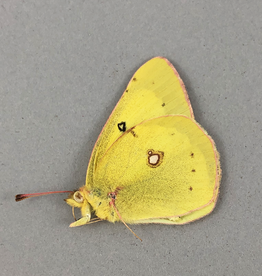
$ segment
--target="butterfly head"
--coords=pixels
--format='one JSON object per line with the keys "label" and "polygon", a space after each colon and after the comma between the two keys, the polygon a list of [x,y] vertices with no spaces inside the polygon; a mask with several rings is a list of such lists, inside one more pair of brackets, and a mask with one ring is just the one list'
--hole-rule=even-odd
{"label": "butterfly head", "polygon": [[70,224],[70,227],[74,227],[84,225],[90,222],[91,216],[91,207],[87,200],[85,196],[85,191],[83,187],[81,188],[79,188],[79,190],[73,192],[69,195],[67,199],[65,199],[66,203],[72,207],[73,216],[75,217],[74,214],[74,209],[75,207],[80,208],[82,217],[74,222]]}

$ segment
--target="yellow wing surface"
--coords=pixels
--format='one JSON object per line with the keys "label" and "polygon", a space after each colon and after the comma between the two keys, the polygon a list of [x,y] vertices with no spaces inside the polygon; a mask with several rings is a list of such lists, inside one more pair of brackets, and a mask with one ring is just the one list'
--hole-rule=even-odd
{"label": "yellow wing surface", "polygon": [[108,193],[117,191],[115,205],[123,220],[128,223],[153,223],[182,224],[199,218],[211,212],[215,205],[219,187],[220,175],[219,155],[212,139],[193,119],[179,115],[169,115],[147,120],[126,131],[120,138],[115,141],[100,160],[95,171],[93,184],[94,188],[88,200],[99,218],[114,221],[120,220],[109,202]]}
{"label": "yellow wing surface", "polygon": [[99,137],[93,150],[88,167],[86,183],[87,187],[92,187],[93,183],[93,178],[97,165],[107,150],[125,131],[142,122],[149,119],[171,114],[180,114],[194,119],[194,117],[191,105],[184,85],[176,70],[169,61],[161,57],[157,57],[150,60],[140,67],[132,78],[118,103],[110,116]]}

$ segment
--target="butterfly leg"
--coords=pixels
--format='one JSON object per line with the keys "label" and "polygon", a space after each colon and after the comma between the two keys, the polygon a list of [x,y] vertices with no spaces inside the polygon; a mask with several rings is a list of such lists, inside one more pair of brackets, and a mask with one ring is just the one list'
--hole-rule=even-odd
{"label": "butterfly leg", "polygon": [[83,206],[81,208],[81,212],[82,218],[81,218],[78,220],[70,224],[70,227],[74,227],[81,226],[86,224],[90,221],[91,217],[91,209],[90,205],[86,200],[83,204]]}
{"label": "butterfly leg", "polygon": [[70,227],[74,227],[81,226],[87,224],[90,220],[91,219],[87,217],[83,217],[78,220],[70,224]]}

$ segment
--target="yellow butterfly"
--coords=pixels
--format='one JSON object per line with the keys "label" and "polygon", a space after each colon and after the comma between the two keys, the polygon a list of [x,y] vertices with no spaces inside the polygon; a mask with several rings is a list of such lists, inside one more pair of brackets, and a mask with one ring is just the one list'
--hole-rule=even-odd
{"label": "yellow butterfly", "polygon": [[[69,226],[74,227],[102,220],[107,220],[111,222],[121,221],[125,224],[155,223],[170,224],[184,224],[198,219],[210,213],[215,206],[218,196],[221,173],[219,155],[214,142],[204,129],[195,121],[193,111],[184,85],[176,70],[167,59],[160,57],[155,57],[141,66],[131,79],[127,87],[99,136],[92,153],[87,171],[86,185],[71,193],[66,201],[71,206],[80,208],[82,217]],[[29,197],[41,195],[44,193],[17,195],[16,201]]]}

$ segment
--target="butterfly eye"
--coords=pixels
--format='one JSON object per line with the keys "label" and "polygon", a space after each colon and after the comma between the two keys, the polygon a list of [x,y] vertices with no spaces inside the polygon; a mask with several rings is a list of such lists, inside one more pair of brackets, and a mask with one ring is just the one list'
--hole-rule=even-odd
{"label": "butterfly eye", "polygon": [[84,197],[82,195],[79,191],[76,191],[73,195],[74,200],[79,203],[82,203],[84,201]]}

